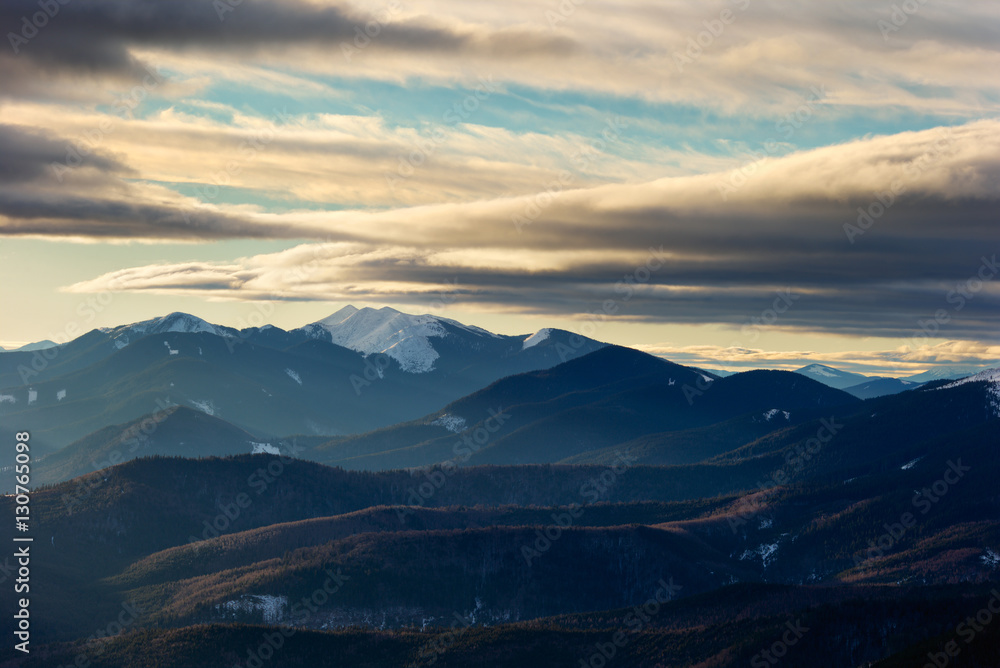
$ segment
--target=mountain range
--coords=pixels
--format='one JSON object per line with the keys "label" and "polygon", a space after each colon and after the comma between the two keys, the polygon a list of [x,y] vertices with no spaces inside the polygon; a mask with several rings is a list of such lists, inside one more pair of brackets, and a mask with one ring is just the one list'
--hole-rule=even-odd
{"label": "mountain range", "polygon": [[801,424],[823,410],[921,387],[904,379],[873,379],[814,363],[792,372],[758,371],[720,376],[553,328],[529,335],[503,336],[433,315],[413,316],[395,310],[347,307],[320,321],[289,332],[269,325],[236,331],[181,313],[135,324],[95,330],[54,349],[0,353],[0,418],[32,431],[40,456],[35,481],[52,484],[139,456],[221,456],[257,452],[285,453],[294,442],[299,455],[327,464],[368,470],[453,464],[589,464],[610,462],[624,449],[648,464],[671,465],[697,462],[769,434],[777,427]]}
{"label": "mountain range", "polygon": [[[252,665],[269,637],[275,666],[573,666],[615,662],[636,667],[772,665],[762,653],[779,646],[787,666],[918,666],[945,647],[961,620],[988,606],[1000,579],[1000,500],[995,492],[1000,438],[1000,370],[894,386],[882,396],[858,397],[858,387],[884,382],[813,363],[796,372],[761,370],[722,375],[554,329],[503,337],[436,316],[412,316],[389,309],[344,309],[317,323],[289,331],[269,326],[236,331],[181,314],[86,334],[56,348],[0,354],[4,425],[32,431],[32,655],[0,649],[0,666],[62,665],[183,667]],[[1000,635],[987,626],[950,666],[993,666]],[[14,597],[0,601],[4,631],[13,632]],[[0,512],[13,517],[16,497],[4,495]],[[0,580],[16,571],[10,556],[0,564]],[[0,539],[14,539],[13,522],[0,524]]]}
{"label": "mountain range", "polygon": [[[689,416],[670,411],[661,419],[639,404],[632,415],[689,434],[705,421],[727,434],[746,426],[735,412],[770,431],[685,455],[692,461],[665,466],[643,464],[644,452],[670,448],[670,441],[619,448],[618,459],[590,465],[548,464],[437,466],[387,471],[351,471],[291,457],[267,452],[222,458],[143,457],[38,490],[31,499],[43,533],[33,552],[33,604],[45,659],[63,663],[84,647],[71,640],[93,632],[94,619],[116,619],[124,602],[140,612],[134,628],[108,642],[93,665],[233,665],[253,641],[290,622],[300,633],[282,657],[283,665],[306,665],[340,646],[347,653],[339,665],[353,665],[349,647],[379,648],[378,666],[418,663],[450,627],[462,629],[462,642],[440,648],[441,665],[574,665],[625,623],[629,611],[659,596],[670,614],[649,615],[628,646],[629,665],[741,665],[751,661],[790,620],[812,630],[789,656],[789,665],[906,665],[937,646],[935,637],[988,603],[1000,563],[995,447],[1000,438],[1000,371],[864,401],[789,372],[750,372],[732,376],[734,385],[630,350],[608,347],[551,369],[501,380],[447,409],[459,413],[517,393],[537,416],[573,411],[565,389],[582,382],[586,410],[619,410],[623,395],[643,396],[665,380],[660,406],[678,385]],[[178,424],[199,419],[214,439],[227,437],[216,419],[191,409],[171,409],[162,421],[163,441]],[[310,608],[297,605],[325,586],[334,593]],[[976,648],[961,665],[988,665],[989,652]],[[505,647],[533,653],[495,662]],[[978,642],[995,648],[996,636],[986,632]],[[539,659],[538,646],[553,647],[553,657]],[[190,643],[204,648],[196,657],[182,648]],[[684,386],[704,393],[684,399]],[[12,665],[34,665],[6,654]]]}
{"label": "mountain range", "polygon": [[321,322],[288,332],[271,326],[239,330],[213,325],[192,316],[176,313],[157,319],[115,328],[92,331],[68,343],[42,351],[0,353],[0,418],[32,430],[42,439],[60,448],[111,424],[122,424],[174,405],[187,406],[224,419],[262,440],[289,434],[337,435],[362,432],[421,416],[505,376],[545,368],[599,349],[603,344],[565,331],[549,329],[535,335],[501,336],[432,316],[410,316],[391,309],[345,309]]}
{"label": "mountain range", "polygon": [[864,399],[893,394],[913,389],[924,383],[936,380],[954,380],[973,375],[983,370],[983,367],[941,367],[907,377],[900,378],[871,376],[845,371],[821,364],[814,363],[795,370],[795,372],[812,378],[831,387],[843,390],[859,398]]}

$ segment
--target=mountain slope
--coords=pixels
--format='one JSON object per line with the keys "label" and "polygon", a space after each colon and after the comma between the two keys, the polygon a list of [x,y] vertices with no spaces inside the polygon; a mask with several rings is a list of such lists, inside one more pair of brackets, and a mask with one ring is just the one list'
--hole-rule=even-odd
{"label": "mountain slope", "polygon": [[[109,335],[98,330],[92,330],[64,344],[42,350],[28,351],[5,351],[0,354],[0,387],[7,388],[14,388],[47,380],[79,370],[110,356],[116,349]],[[15,397],[15,402],[26,403],[26,396]],[[9,389],[5,393],[11,394]]]}
{"label": "mountain slope", "polygon": [[[1000,426],[989,401],[995,380],[986,379],[843,405],[854,413],[823,417],[835,432],[817,451],[807,449],[823,423],[817,419],[779,427],[774,433],[713,463],[676,467],[477,467],[451,471],[347,472],[297,460],[246,456],[220,460],[142,459],[36,492],[31,501],[47,539],[35,543],[32,562],[40,584],[33,603],[39,617],[84,630],[90,621],[78,611],[114,608],[130,598],[158,609],[144,624],[220,620],[262,621],[266,602],[309,595],[328,569],[350,576],[340,598],[309,619],[317,625],[358,623],[368,626],[420,623],[425,612],[438,619],[454,610],[492,622],[544,614],[558,601],[586,616],[558,624],[587,624],[618,595],[642,603],[660,570],[687,588],[679,604],[732,580],[843,585],[904,581],[966,587],[947,595],[988,591],[995,567],[986,557],[1000,550],[994,481],[1000,472],[994,453]],[[906,510],[920,517],[914,528],[873,559],[864,554]],[[658,509],[641,504],[604,505],[603,501],[716,497]],[[579,514],[545,543],[536,541],[575,503]],[[923,487],[940,497],[924,515],[912,498]],[[746,386],[785,382],[786,373],[738,379]],[[778,468],[790,473],[791,486],[760,485]],[[953,466],[967,466],[943,493],[935,486]],[[581,586],[587,572],[600,572],[613,587]],[[909,605],[932,606],[940,590],[922,590]],[[709,607],[684,613],[703,619],[720,600],[709,595]],[[744,621],[764,624],[769,615],[763,607]],[[408,503],[440,507],[467,506],[438,511],[399,506]],[[54,605],[86,596],[88,605]],[[811,456],[800,470],[793,465],[806,451]],[[685,623],[673,611],[662,624]],[[536,549],[529,566],[521,547]],[[896,433],[896,441],[878,446],[887,433]],[[743,496],[717,497],[734,490],[748,490]],[[829,623],[841,629],[849,614]],[[312,517],[327,519],[282,526]],[[495,508],[513,502],[522,508]]]}
{"label": "mountain slope", "polygon": [[[640,614],[632,608],[560,616],[537,621],[479,627],[460,615],[433,622],[428,628],[393,631],[352,628],[327,631],[299,630],[285,638],[279,636],[282,665],[341,668],[380,668],[435,665],[444,668],[578,668],[582,665],[624,665],[633,668],[726,668],[779,665],[770,649],[776,645],[781,655],[780,665],[790,668],[839,668],[871,664],[881,668],[910,668],[928,665],[928,655],[948,657],[941,650],[955,638],[955,625],[993,600],[989,590],[948,586],[932,594],[912,588],[890,587],[875,588],[791,587],[741,584],[660,606],[649,592],[656,615]],[[243,624],[212,624],[173,629],[132,630],[102,643],[100,655],[90,658],[93,668],[144,666],[148,668],[213,668],[260,656],[254,650],[275,633],[275,627]],[[1000,645],[1000,633],[994,625],[987,625],[946,664],[950,668],[993,668]],[[69,665],[87,648],[83,643],[40,647],[54,665]],[[11,666],[30,666],[30,660],[11,656]],[[601,664],[607,653],[614,659]]]}
{"label": "mountain slope", "polygon": [[[370,469],[428,465],[456,458],[462,448],[466,462],[471,455],[467,446],[461,446],[461,434],[489,434],[491,443],[522,426],[557,412],[588,404],[633,385],[640,379],[652,377],[682,383],[676,388],[703,379],[698,372],[631,349],[610,346],[544,371],[531,372],[502,379],[483,389],[448,405],[443,409],[416,421],[353,437],[334,440],[316,449],[316,456],[321,461],[356,468]],[[480,449],[486,441],[480,436]]]}
{"label": "mountain slope", "polygon": [[674,431],[647,434],[611,447],[583,452],[566,459],[559,463],[574,464],[601,464],[610,465],[622,452],[626,452],[638,462],[645,465],[672,466],[698,463],[733,450],[784,427],[804,421],[805,412],[799,411],[792,412],[775,409],[770,409],[761,413],[751,413],[706,426]]}
{"label": "mountain slope", "polygon": [[[448,618],[453,611],[475,616],[480,624],[542,617],[562,611],[575,612],[643,604],[665,574],[685,583],[680,596],[713,589],[735,577],[746,578],[750,570],[684,533],[644,527],[568,528],[545,551],[524,552],[538,540],[533,526],[452,530],[369,532],[291,551],[283,557],[187,579],[167,586],[153,585],[128,590],[141,606],[157,611],[153,619],[172,625],[194,622],[233,621],[230,603],[261,595],[299,600],[324,580],[324,572],[339,572],[349,577],[337,593],[337,605],[299,621],[312,628],[347,626],[354,620],[369,617],[384,618],[386,626],[417,626],[426,618]],[[258,610],[234,617],[241,622],[265,622]],[[289,619],[279,613],[277,622]]]}
{"label": "mountain slope", "polygon": [[919,374],[912,375],[903,379],[913,382],[924,383],[942,380],[955,380],[975,375],[987,369],[987,367],[979,366],[938,366]]}
{"label": "mountain slope", "polygon": [[226,456],[251,453],[255,451],[276,453],[283,448],[278,442],[270,443],[261,442],[250,434],[219,419],[197,410],[182,406],[174,406],[122,425],[114,425],[89,435],[37,461],[34,470],[33,480],[36,485],[53,484],[136,458],[156,455],[190,457]]}
{"label": "mountain slope", "polygon": [[902,379],[890,378],[877,378],[858,384],[843,389],[845,391],[861,399],[866,399],[894,394],[918,388],[920,383]]}
{"label": "mountain slope", "polygon": [[914,391],[867,400],[849,411],[832,411],[824,421],[812,421],[774,432],[742,447],[709,460],[715,462],[763,461],[770,458],[776,468],[796,477],[818,477],[839,482],[879,471],[895,469],[910,464],[934,451],[936,442],[943,437],[977,428],[994,428],[999,424],[994,385],[986,382],[968,382],[946,389],[923,387]]}
{"label": "mountain slope", "polygon": [[815,416],[816,411],[842,410],[857,403],[851,396],[787,372],[773,371],[751,371],[701,384],[680,383],[672,377],[647,377],[622,390],[593,402],[549,415],[498,439],[471,458],[472,463],[483,464],[547,461],[559,461],[597,447],[625,452],[625,443],[650,434],[686,430],[718,423],[743,415],[758,417],[768,423],[771,432],[780,427],[780,422],[767,422],[765,415],[768,411],[804,413]]}
{"label": "mountain slope", "polygon": [[[335,439],[317,449],[315,456],[321,461],[353,468],[371,469],[430,465],[452,459],[461,463],[506,465],[571,461],[583,464],[582,453],[605,450],[592,461],[612,461],[622,453],[612,453],[627,442],[654,434],[695,429],[752,413],[763,421],[766,410],[813,412],[860,403],[849,395],[788,372],[763,371],[747,372],[721,379],[630,349],[611,346],[543,372],[535,372],[503,379],[420,420],[353,437]],[[737,447],[777,428],[777,423],[767,426],[751,424],[744,441],[737,438],[704,453],[702,459]]]}

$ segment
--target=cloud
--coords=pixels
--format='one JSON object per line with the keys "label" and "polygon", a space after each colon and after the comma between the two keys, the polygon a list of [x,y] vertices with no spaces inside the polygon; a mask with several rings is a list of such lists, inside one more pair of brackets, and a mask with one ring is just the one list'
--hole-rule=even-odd
{"label": "cloud", "polygon": [[[127,269],[70,287],[75,291],[101,290],[113,283],[119,289],[243,299],[305,299],[331,301],[418,302],[455,279],[481,303],[501,309],[516,306],[527,312],[573,315],[599,309],[611,299],[620,318],[673,323],[719,322],[742,327],[763,317],[783,292],[795,295],[775,325],[789,329],[873,336],[911,336],[928,321],[949,338],[978,339],[995,337],[1000,291],[995,247],[983,244],[995,231],[995,212],[1000,193],[1000,122],[982,121],[963,126],[874,138],[761,161],[737,172],[665,179],[643,184],[620,184],[471,203],[417,207],[379,212],[314,212],[288,216],[257,214],[255,224],[302,231],[324,229],[327,243],[303,245],[282,253],[247,258],[231,266],[202,265],[198,271],[214,276],[205,286],[193,285],[173,267]],[[309,266],[305,275],[291,269]],[[734,173],[744,177],[733,187]]]}
{"label": "cloud", "polygon": [[[857,279],[889,278],[915,259],[903,251],[927,251],[930,243],[937,253],[919,260],[933,265],[955,259],[967,260],[982,250],[980,241],[994,228],[991,212],[998,195],[1000,122],[982,121],[961,126],[872,138],[776,158],[762,157],[730,172],[586,188],[574,175],[553,174],[529,195],[374,211],[352,210],[246,214],[247,235],[257,236],[261,225],[285,229],[276,238],[351,238],[390,246],[407,237],[407,243],[430,248],[582,249],[633,249],[663,242],[679,254],[680,273],[698,280],[699,273],[715,273],[723,263],[735,279],[770,272],[774,263],[818,276],[837,272],[847,257],[869,264],[872,253],[887,253],[897,259],[881,269],[875,264]],[[242,236],[240,228],[205,233]],[[133,229],[137,236],[155,236],[155,230]],[[884,248],[889,243],[901,245],[895,254]],[[789,256],[789,249],[806,255]],[[74,233],[87,234],[85,225]]]}
{"label": "cloud", "polygon": [[[663,2],[656,5],[628,0],[601,3],[540,5],[527,2],[470,3],[457,0],[424,3],[418,11],[395,2],[365,3],[261,0],[231,5],[193,0],[155,1],[76,0],[66,4],[31,39],[0,52],[0,67],[6,74],[1,95],[37,97],[82,96],[97,80],[138,81],[159,57],[172,61],[182,55],[248,68],[269,68],[327,77],[446,84],[471,81],[490,72],[508,83],[548,90],[583,91],[750,114],[771,113],[784,109],[811,85],[825,84],[831,94],[825,103],[847,108],[882,109],[896,107],[940,114],[982,115],[996,111],[1000,84],[993,75],[1000,62],[997,9],[988,3],[951,3],[941,9],[926,4],[900,28],[884,36],[877,21],[891,19],[891,9],[878,2],[826,6],[811,2]],[[16,35],[38,10],[36,0],[10,0],[0,5],[0,24]],[[720,21],[723,10],[731,13],[727,24]]]}
{"label": "cloud", "polygon": [[[280,108],[268,115],[252,115],[226,105],[193,101],[137,119],[29,103],[10,104],[5,107],[5,118],[53,137],[62,136],[68,146],[57,159],[64,162],[69,151],[88,151],[92,145],[115,156],[148,181],[192,186],[194,194],[209,205],[221,199],[219,188],[241,189],[247,198],[261,197],[344,207],[382,208],[491,198],[502,192],[513,195],[533,193],[539,184],[557,179],[564,169],[571,171],[574,187],[691,172],[693,164],[716,166],[726,161],[701,158],[690,151],[660,149],[639,151],[637,157],[618,157],[638,146],[625,127],[617,127],[617,137],[610,147],[601,136],[587,137],[571,133],[553,134],[488,127],[459,119],[414,127],[392,125],[379,115],[310,114],[292,115]],[[222,118],[206,118],[187,111],[205,108]],[[692,161],[687,168],[664,163]]]}
{"label": "cloud", "polygon": [[[0,184],[26,183],[45,177],[52,164],[66,159],[66,144],[45,133],[29,127],[20,127],[7,124],[0,124]],[[86,170],[94,170],[101,173],[127,173],[129,169],[112,156],[103,155],[99,153],[89,153],[79,157],[79,168]]]}
{"label": "cloud", "polygon": [[348,3],[323,4],[290,0],[276,0],[233,4],[195,0],[133,0],[125,4],[111,0],[81,0],[57,5],[52,16],[35,19],[39,12],[38,0],[10,0],[0,5],[0,25],[8,27],[9,51],[0,52],[0,66],[11,73],[5,92],[33,94],[32,80],[66,78],[70,75],[124,80],[143,78],[149,65],[134,54],[140,49],[174,52],[194,51],[235,59],[251,58],[308,46],[341,55],[344,46],[354,44],[358,31],[372,25],[377,29],[380,49],[409,54],[464,54],[499,59],[534,59],[547,56],[570,56],[575,44],[564,37],[536,29],[509,27],[491,30],[420,16],[398,17],[400,3],[394,2],[381,12],[366,11]]}
{"label": "cloud", "polygon": [[[795,295],[774,328],[868,336],[929,336],[970,341],[993,340],[1000,290],[993,274],[1000,175],[1000,7],[990,3],[922,3],[900,21],[888,3],[610,0],[598,3],[432,0],[413,6],[393,0],[260,0],[232,3],[197,0],[52,0],[48,17],[37,0],[0,2],[0,25],[10,48],[0,49],[0,236],[124,242],[280,239],[309,242],[282,252],[217,262],[183,262],[117,269],[66,288],[75,292],[117,290],[223,299],[268,299],[418,303],[455,281],[484,308],[587,318],[610,317],[657,323],[720,323],[740,330],[765,317],[780,294]],[[815,119],[794,138],[780,132],[781,123],[806,102]],[[609,121],[635,128],[604,141],[592,130],[606,112]],[[796,151],[869,131],[893,134]],[[274,98],[293,107],[294,114],[260,115]],[[479,103],[476,112],[447,118],[448,104]],[[783,141],[758,142],[772,123]],[[742,148],[757,152],[739,163]]]}
{"label": "cloud", "polygon": [[[269,223],[234,210],[226,211],[203,205],[158,186],[131,182],[136,172],[116,156],[93,146],[83,146],[37,129],[0,124],[0,233],[9,236],[55,237],[81,239],[137,240],[148,239],[197,240],[223,238],[286,238],[290,228],[284,223]],[[336,234],[306,225],[294,226],[292,235]]]}

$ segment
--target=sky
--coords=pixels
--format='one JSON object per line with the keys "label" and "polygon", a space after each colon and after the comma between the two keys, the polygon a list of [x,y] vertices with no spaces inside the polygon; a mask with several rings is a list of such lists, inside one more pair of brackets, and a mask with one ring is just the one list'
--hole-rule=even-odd
{"label": "sky", "polygon": [[509,335],[555,326],[711,369],[794,368],[812,360],[854,371],[903,376],[940,366],[1000,365],[1000,227],[1000,4],[983,1],[830,2],[569,0],[294,1],[290,0],[3,0],[0,11],[0,178],[1,346],[9,347],[184,311],[222,325],[299,327],[350,304],[440,315]]}

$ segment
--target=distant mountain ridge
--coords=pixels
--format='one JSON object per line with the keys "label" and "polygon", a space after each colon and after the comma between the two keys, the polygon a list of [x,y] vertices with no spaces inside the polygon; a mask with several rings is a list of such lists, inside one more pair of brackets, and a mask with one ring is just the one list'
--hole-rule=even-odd
{"label": "distant mountain ridge", "polygon": [[843,390],[859,398],[864,399],[893,394],[919,387],[920,382],[905,379],[880,376],[868,376],[863,374],[846,371],[822,364],[814,363],[795,370],[795,372],[811,378],[831,387]]}
{"label": "distant mountain ridge", "polygon": [[822,364],[814,363],[795,370],[795,372],[806,376],[832,387],[844,390],[860,398],[865,399],[892,394],[914,389],[926,383],[938,380],[955,380],[974,375],[988,368],[983,366],[949,366],[937,367],[922,373],[900,378],[881,376],[872,376],[846,371]]}
{"label": "distant mountain ridge", "polygon": [[814,363],[795,370],[794,372],[811,378],[831,387],[838,389],[844,389],[871,380],[871,378],[862,374],[844,371],[822,364]]}
{"label": "distant mountain ridge", "polygon": [[[456,434],[477,429],[493,412],[517,407],[517,413],[467,460],[471,464],[606,462],[620,445],[639,446],[649,464],[685,463],[736,447],[769,433],[774,415],[791,426],[811,415],[807,399],[844,404],[848,395],[871,399],[921,387],[903,379],[869,378],[816,363],[795,372],[744,372],[723,377],[549,327],[520,336],[499,335],[443,317],[347,306],[318,322],[288,331],[269,325],[236,331],[181,312],[113,328],[96,329],[55,348],[0,353],[0,418],[34,432],[39,442],[54,450],[82,441],[100,461],[101,438],[115,440],[112,428],[179,405],[223,421],[255,443],[270,443],[296,434],[313,449],[310,456],[327,463],[372,469],[431,465],[453,457]],[[50,458],[49,467],[60,472],[51,482],[87,471],[86,462],[55,466],[60,458]],[[218,456],[247,451],[244,444],[224,448],[190,451]],[[820,388],[844,385],[844,392],[826,397]],[[165,442],[161,454],[187,453]],[[794,379],[806,377],[819,382],[803,385]]]}
{"label": "distant mountain ridge", "polygon": [[47,339],[40,341],[34,342],[23,345],[16,348],[9,349],[0,347],[0,352],[31,352],[43,350],[57,346],[59,344]]}
{"label": "distant mountain ridge", "polygon": [[41,457],[35,465],[33,479],[36,484],[53,484],[139,457],[160,456],[179,456],[192,458],[260,453],[278,454],[290,451],[287,446],[278,442],[262,442],[248,433],[202,411],[184,406],[174,406],[122,425],[112,425],[85,437],[47,456]]}
{"label": "distant mountain ridge", "polygon": [[[438,316],[405,314],[393,309],[360,309],[346,307],[328,318],[289,332],[270,325],[237,330],[182,313],[111,328],[96,329],[53,349],[0,352],[0,417],[32,430],[56,447],[67,445],[107,426],[126,423],[171,405],[187,406],[221,418],[262,441],[289,434],[341,434],[360,433],[419,417],[504,377],[554,366],[607,345],[563,330],[547,329],[545,335],[504,336]],[[524,346],[534,336],[535,345]]]}
{"label": "distant mountain ridge", "polygon": [[875,378],[861,383],[844,388],[845,391],[861,399],[865,399],[894,394],[918,388],[922,383],[903,379],[889,378]]}

